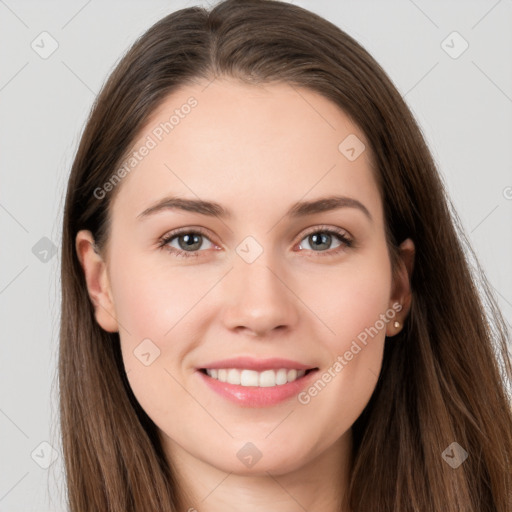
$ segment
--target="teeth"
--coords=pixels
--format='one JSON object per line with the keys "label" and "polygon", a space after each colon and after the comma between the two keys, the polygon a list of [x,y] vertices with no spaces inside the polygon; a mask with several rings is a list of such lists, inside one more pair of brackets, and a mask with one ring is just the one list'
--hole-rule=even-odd
{"label": "teeth", "polygon": [[239,371],[235,369],[230,369],[227,371],[227,375],[226,382],[233,384],[241,384],[241,376]]}
{"label": "teeth", "polygon": [[211,377],[222,382],[250,387],[272,387],[292,382],[305,375],[305,370],[288,369],[268,370],[260,372],[246,369],[242,370],[230,368],[228,369],[206,369],[206,373]]}

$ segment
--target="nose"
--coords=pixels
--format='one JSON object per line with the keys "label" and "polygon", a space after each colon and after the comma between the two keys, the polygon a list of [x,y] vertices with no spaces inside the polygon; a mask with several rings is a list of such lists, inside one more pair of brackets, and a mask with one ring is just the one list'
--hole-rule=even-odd
{"label": "nose", "polygon": [[287,331],[295,328],[299,318],[299,310],[300,302],[288,285],[285,273],[276,269],[269,259],[264,257],[265,253],[253,263],[247,263],[241,259],[235,262],[233,268],[226,279],[224,293],[228,298],[225,302],[223,321],[226,328],[233,331],[243,332],[250,336],[265,337],[271,337],[274,331]]}

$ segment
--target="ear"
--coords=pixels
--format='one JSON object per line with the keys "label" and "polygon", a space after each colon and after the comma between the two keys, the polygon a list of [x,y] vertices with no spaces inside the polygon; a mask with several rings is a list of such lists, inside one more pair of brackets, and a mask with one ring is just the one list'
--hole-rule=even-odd
{"label": "ear", "polygon": [[[403,327],[404,322],[410,310],[412,297],[410,282],[414,266],[415,246],[412,240],[408,238],[401,243],[399,247],[399,258],[397,271],[393,281],[393,288],[389,306],[392,310],[397,311],[395,316],[387,325],[386,332],[386,336],[390,337],[396,335]],[[395,322],[399,322],[399,326],[395,327]],[[398,303],[401,306],[399,311]]]}
{"label": "ear", "polygon": [[85,275],[86,282],[89,295],[95,310],[95,317],[98,323],[105,331],[112,332],[118,332],[119,329],[115,313],[114,303],[111,291],[109,279],[107,271],[107,266],[100,254],[95,252],[94,239],[90,231],[84,230],[80,230],[76,236],[75,245],[77,255]]}

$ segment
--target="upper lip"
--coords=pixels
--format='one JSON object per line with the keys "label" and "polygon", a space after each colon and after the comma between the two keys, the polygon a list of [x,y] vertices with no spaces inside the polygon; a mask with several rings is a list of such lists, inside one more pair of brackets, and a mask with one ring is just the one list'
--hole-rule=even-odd
{"label": "upper lip", "polygon": [[249,369],[257,371],[262,371],[270,369],[281,369],[279,368],[304,370],[313,369],[314,367],[300,363],[296,361],[280,358],[256,359],[249,357],[238,357],[234,358],[219,360],[201,366],[199,369],[221,369],[232,368]]}

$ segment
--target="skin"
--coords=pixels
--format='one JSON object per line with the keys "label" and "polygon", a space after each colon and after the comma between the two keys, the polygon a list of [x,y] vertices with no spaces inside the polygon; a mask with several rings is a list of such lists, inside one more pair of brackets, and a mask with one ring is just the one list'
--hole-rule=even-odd
{"label": "skin", "polygon": [[[194,508],[200,511],[237,510],[242,502],[246,512],[271,507],[274,512],[297,510],[298,504],[309,511],[339,511],[349,478],[352,441],[351,428],[373,393],[381,367],[385,336],[392,337],[401,329],[411,303],[410,280],[415,246],[409,239],[401,244],[399,272],[394,280],[385,236],[382,202],[372,169],[371,151],[361,130],[333,103],[317,93],[283,84],[249,85],[220,77],[210,84],[197,82],[174,92],[151,116],[133,147],[138,148],[154,128],[193,95],[199,103],[120,183],[111,210],[111,235],[103,254],[93,252],[91,232],[81,230],[76,237],[76,249],[83,268],[98,324],[108,332],[119,332],[124,363],[134,395],[159,429],[166,455],[178,472],[183,510]],[[249,355],[257,358],[286,357],[326,371],[360,334],[397,302],[403,309],[305,406],[294,397],[275,406],[259,408],[241,407],[214,393],[203,383],[195,369],[218,359]],[[170,195],[213,200],[234,212],[228,220],[177,210],[164,210],[140,220],[137,215],[163,197]],[[329,196],[335,193],[357,199],[370,211],[372,221],[359,209],[348,207],[291,220],[283,215],[294,202]],[[176,228],[203,227],[208,233],[194,251],[200,256],[184,258],[158,247],[158,239]],[[354,240],[354,247],[344,247],[333,233],[331,241],[317,250],[309,235],[317,231],[339,227]],[[366,149],[355,161],[349,161],[337,147],[351,133],[366,144]],[[252,236],[264,251],[253,263],[247,263],[235,250],[247,236]],[[141,363],[132,351],[148,337],[161,353],[148,367]],[[245,467],[236,454],[249,441],[263,454],[253,467]],[[183,250],[183,236],[167,244]]]}

